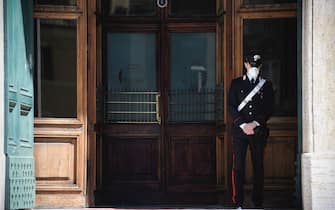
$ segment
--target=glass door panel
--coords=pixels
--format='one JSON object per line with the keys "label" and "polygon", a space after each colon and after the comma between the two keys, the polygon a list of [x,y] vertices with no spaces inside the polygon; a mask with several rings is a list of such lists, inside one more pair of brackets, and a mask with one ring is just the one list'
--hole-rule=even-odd
{"label": "glass door panel", "polygon": [[126,16],[151,16],[155,15],[156,8],[155,1],[151,0],[109,0],[109,15]]}
{"label": "glass door panel", "polygon": [[35,117],[47,117],[70,118],[77,118],[77,35],[76,20],[62,20],[38,19],[36,22],[36,42],[37,62],[35,74]]}
{"label": "glass door panel", "polygon": [[35,5],[36,4],[45,5],[55,5],[60,6],[58,5],[65,6],[74,6],[78,3],[77,2],[76,0],[56,0],[58,1],[52,0],[34,0]]}
{"label": "glass door panel", "polygon": [[171,15],[174,16],[215,16],[216,14],[216,0],[172,0],[170,1],[171,5]]}
{"label": "glass door panel", "polygon": [[107,55],[106,59],[108,72],[107,73],[107,98],[105,104],[105,120],[113,122],[158,122],[158,99],[159,95],[156,86],[156,35],[153,33],[109,33],[107,36]]}
{"label": "glass door panel", "polygon": [[215,66],[216,68],[215,59],[216,55],[215,46],[215,33],[171,33],[170,58],[170,79],[169,104],[169,122],[196,122],[211,121],[215,120],[216,101]]}
{"label": "glass door panel", "polygon": [[293,37],[297,37],[296,22],[296,18],[277,18],[275,19],[248,19],[243,21],[243,52],[246,53],[256,49],[261,49],[261,53],[263,56],[262,75],[267,79],[272,81],[275,92],[275,116],[297,116],[297,40]]}
{"label": "glass door panel", "polygon": [[242,2],[246,5],[250,5],[265,4],[274,4],[289,3],[295,3],[298,1],[296,0],[245,0]]}

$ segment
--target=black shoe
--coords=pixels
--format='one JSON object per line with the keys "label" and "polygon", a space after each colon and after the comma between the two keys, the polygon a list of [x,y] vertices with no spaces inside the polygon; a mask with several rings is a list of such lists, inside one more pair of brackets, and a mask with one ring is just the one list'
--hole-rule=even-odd
{"label": "black shoe", "polygon": [[242,205],[240,204],[234,204],[232,208],[233,209],[239,210],[243,209]]}
{"label": "black shoe", "polygon": [[257,209],[263,209],[265,208],[261,205],[255,205],[254,208]]}

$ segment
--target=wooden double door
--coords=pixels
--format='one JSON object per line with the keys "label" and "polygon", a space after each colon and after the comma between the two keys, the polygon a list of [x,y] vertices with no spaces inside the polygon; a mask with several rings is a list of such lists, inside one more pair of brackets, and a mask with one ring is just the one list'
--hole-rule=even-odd
{"label": "wooden double door", "polygon": [[[223,173],[218,173],[217,165],[223,165],[222,158],[218,160],[222,152],[222,139],[218,138],[219,126],[223,121],[223,89],[219,76],[218,45],[216,9],[215,1],[205,1],[191,9],[181,10],[182,7],[188,6],[176,2],[165,6],[163,1],[126,1],[102,1],[101,41],[102,68],[98,90],[97,115],[98,120],[97,145],[97,189],[95,195],[96,204],[158,204],[170,203],[203,204],[216,202],[217,185],[223,178]],[[182,10],[186,14],[178,14]]]}

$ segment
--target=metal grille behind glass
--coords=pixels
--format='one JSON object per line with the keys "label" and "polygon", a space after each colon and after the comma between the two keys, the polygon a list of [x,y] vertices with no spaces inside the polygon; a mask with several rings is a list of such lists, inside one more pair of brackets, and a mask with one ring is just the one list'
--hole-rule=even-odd
{"label": "metal grille behind glass", "polygon": [[207,89],[203,89],[199,91],[198,89],[172,90],[169,93],[169,122],[207,122],[218,121],[223,120],[223,86],[218,86],[217,88]]}
{"label": "metal grille behind glass", "polygon": [[[220,85],[212,89],[203,89],[199,91],[198,89],[178,90],[172,90],[168,92],[169,100],[169,110],[168,121],[172,123],[176,122],[206,122],[223,121],[223,86]],[[110,123],[160,123],[159,106],[159,99],[160,95],[159,92],[153,91],[112,91],[107,94],[109,99],[104,103],[105,117],[105,122]]]}
{"label": "metal grille behind glass", "polygon": [[110,100],[105,101],[105,122],[116,123],[160,123],[159,110],[159,93],[154,91],[112,91],[108,93],[108,97]]}

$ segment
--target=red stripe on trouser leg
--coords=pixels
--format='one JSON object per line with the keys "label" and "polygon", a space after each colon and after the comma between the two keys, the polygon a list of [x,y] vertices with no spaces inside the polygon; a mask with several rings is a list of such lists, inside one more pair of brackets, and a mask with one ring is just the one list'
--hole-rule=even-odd
{"label": "red stripe on trouser leg", "polygon": [[236,199],[236,195],[235,180],[234,168],[235,162],[234,164],[235,160],[235,157],[233,153],[233,157],[232,172],[232,201],[235,205],[236,202],[235,197]]}

